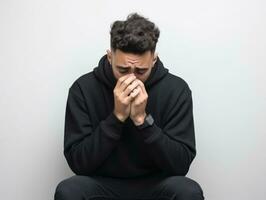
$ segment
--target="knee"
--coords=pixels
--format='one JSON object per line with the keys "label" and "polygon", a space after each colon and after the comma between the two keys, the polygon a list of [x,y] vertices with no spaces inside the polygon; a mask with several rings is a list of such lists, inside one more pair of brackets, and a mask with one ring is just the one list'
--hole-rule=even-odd
{"label": "knee", "polygon": [[184,189],[182,194],[181,192],[181,197],[182,195],[184,199],[193,199],[202,200],[204,199],[203,192],[201,187],[196,181],[189,179],[187,181],[187,185]]}
{"label": "knee", "polygon": [[169,194],[170,193],[174,195],[177,199],[188,200],[192,199],[195,200],[203,200],[204,198],[202,189],[200,185],[195,181],[186,177],[178,176],[174,176],[168,178],[165,185],[165,189],[166,187]]}
{"label": "knee", "polygon": [[62,181],[57,185],[54,196],[54,200],[73,200],[71,199],[79,200],[84,199],[85,192],[89,194],[89,190],[92,190],[94,184],[91,178],[89,177],[78,176],[74,176],[72,177],[71,177]]}
{"label": "knee", "polygon": [[74,182],[73,178],[69,178],[69,179],[64,180],[60,182],[57,186],[55,191],[54,198],[56,200],[70,200],[73,196],[75,193],[77,196],[78,192],[75,184],[75,180]]}

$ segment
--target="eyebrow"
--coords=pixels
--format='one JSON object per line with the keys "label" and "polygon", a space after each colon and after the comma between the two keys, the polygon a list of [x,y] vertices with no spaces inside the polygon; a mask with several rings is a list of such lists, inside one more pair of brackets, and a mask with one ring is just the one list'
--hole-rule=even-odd
{"label": "eyebrow", "polygon": [[[122,69],[129,69],[132,67],[123,66],[117,65],[117,68]],[[136,67],[137,70],[148,70],[148,67]]]}

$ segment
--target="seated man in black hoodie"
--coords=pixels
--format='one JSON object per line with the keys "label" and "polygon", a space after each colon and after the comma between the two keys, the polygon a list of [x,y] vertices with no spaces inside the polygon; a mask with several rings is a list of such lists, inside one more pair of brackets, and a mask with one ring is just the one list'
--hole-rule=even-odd
{"label": "seated man in black hoodie", "polygon": [[70,88],[66,107],[65,126],[64,154],[70,167],[76,175],[62,181],[56,188],[55,200],[74,200],[97,199],[101,200],[116,199],[124,200],[125,199],[200,200],[204,199],[201,187],[192,179],[185,177],[196,154],[191,90],[188,85],[183,79],[168,72],[156,54],[155,49],[160,33],[158,28],[149,20],[137,14],[132,14],[124,21],[115,21],[111,28],[111,50],[101,58],[98,65],[93,71],[82,76],[75,81]]}

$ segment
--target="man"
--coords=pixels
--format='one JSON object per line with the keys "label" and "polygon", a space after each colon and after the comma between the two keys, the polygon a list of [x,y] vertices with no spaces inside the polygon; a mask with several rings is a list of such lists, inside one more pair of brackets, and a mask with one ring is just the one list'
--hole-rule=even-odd
{"label": "man", "polygon": [[93,71],[82,76],[73,83],[69,90],[66,111],[65,128],[64,154],[70,167],[76,175],[61,182],[56,189],[55,200],[116,199],[123,199],[200,200],[204,199],[202,190],[198,183],[186,177],[190,165],[196,154],[191,91],[187,83],[182,79],[169,73],[155,52],[156,46],[160,33],[157,27],[147,19],[137,14],[132,14],[124,21],[117,21],[112,24],[111,31],[111,48],[100,60],[98,66]]}

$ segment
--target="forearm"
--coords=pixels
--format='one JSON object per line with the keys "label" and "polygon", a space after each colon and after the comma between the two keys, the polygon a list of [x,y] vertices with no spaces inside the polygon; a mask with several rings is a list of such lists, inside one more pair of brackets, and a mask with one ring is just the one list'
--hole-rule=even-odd
{"label": "forearm", "polygon": [[71,134],[71,130],[66,130],[66,140],[65,145],[64,154],[69,165],[73,171],[77,174],[84,175],[88,175],[93,173],[108,157],[114,148],[117,144],[120,138],[122,132],[122,128],[123,124],[112,114],[110,114],[107,119],[100,122],[97,128],[93,131],[89,133],[85,134],[77,140],[77,136],[74,140],[74,136],[72,132]]}
{"label": "forearm", "polygon": [[142,137],[144,141],[147,146],[147,150],[150,156],[154,161],[157,166],[163,171],[172,175],[185,175],[188,171],[190,165],[192,161],[195,156],[195,149],[192,141],[190,145],[189,142],[185,141],[181,142],[182,138],[178,139],[178,137],[172,137],[166,133],[160,128],[155,124],[142,130],[138,130],[138,132]]}

